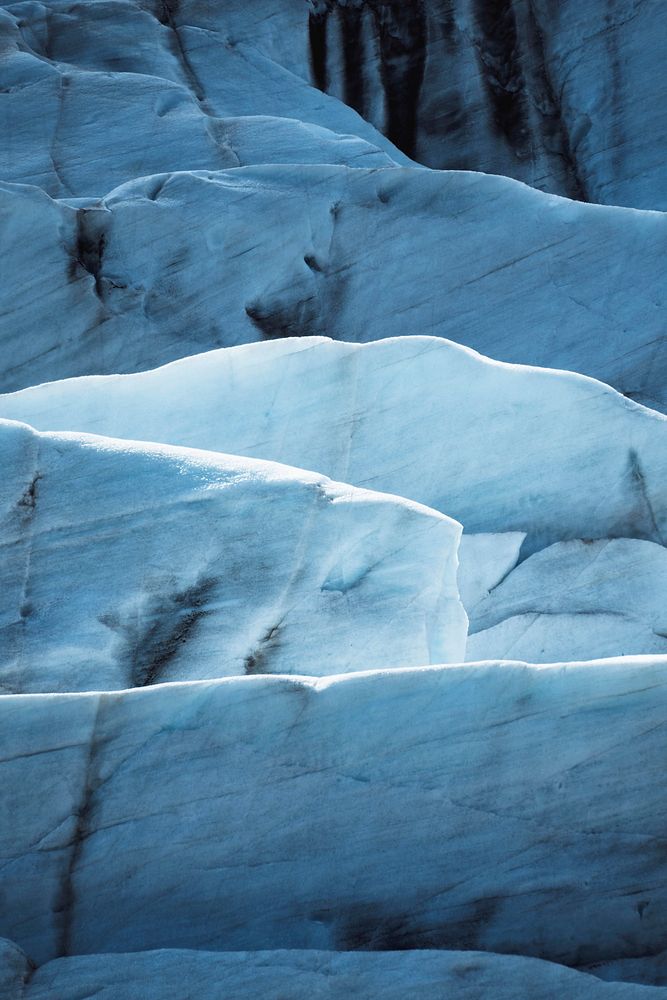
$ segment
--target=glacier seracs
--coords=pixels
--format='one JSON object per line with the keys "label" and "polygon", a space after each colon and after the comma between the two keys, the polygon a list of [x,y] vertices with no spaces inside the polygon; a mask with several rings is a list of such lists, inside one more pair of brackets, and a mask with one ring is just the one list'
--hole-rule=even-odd
{"label": "glacier seracs", "polygon": [[0,448],[0,935],[0,1000],[154,1000],[414,998],[421,1000],[663,1000],[667,995],[665,794],[667,440],[667,360],[664,325],[666,269],[664,0],[252,0],[29,0],[0,6],[0,419]]}

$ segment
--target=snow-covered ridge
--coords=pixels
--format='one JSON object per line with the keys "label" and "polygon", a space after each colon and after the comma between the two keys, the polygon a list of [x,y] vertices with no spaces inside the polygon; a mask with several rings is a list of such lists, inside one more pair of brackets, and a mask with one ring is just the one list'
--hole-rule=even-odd
{"label": "snow-covered ridge", "polygon": [[168,685],[110,693],[6,696],[0,699],[0,734],[4,800],[13,823],[0,829],[4,889],[13,906],[0,911],[0,934],[15,940],[38,964],[60,955],[172,947],[217,950],[296,948],[351,949],[460,948],[532,955],[575,966],[647,957],[663,950],[667,900],[664,842],[665,802],[658,789],[667,751],[667,659],[645,657],[537,668],[511,662],[353,674],[336,678],[251,677]]}

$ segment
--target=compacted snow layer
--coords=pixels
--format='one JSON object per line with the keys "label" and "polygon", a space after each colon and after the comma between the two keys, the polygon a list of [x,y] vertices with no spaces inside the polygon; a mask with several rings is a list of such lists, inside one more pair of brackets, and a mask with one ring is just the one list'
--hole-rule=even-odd
{"label": "compacted snow layer", "polygon": [[17,942],[38,964],[60,955],[172,947],[218,950],[294,948],[356,949],[459,948],[522,954],[577,965],[649,956],[663,950],[667,902],[666,801],[659,793],[667,751],[667,658],[643,657],[536,668],[512,662],[374,672],[330,678],[249,677],[165,685],[122,692],[7,696],[0,699],[0,777],[5,801],[0,836],[6,906],[0,913],[0,933]]}
{"label": "compacted snow layer", "polygon": [[591,375],[654,407],[667,406],[667,365],[664,338],[665,290],[667,286],[667,221],[662,214],[578,204],[538,192],[508,179],[477,174],[395,168],[369,170],[325,165],[267,165],[208,172],[153,175],[123,184],[102,200],[53,200],[36,187],[0,183],[3,246],[8,272],[0,293],[2,315],[0,386],[5,392],[41,381],[82,374],[137,371],[207,349],[264,339],[325,333],[338,340],[365,341],[406,334],[433,334],[459,341],[501,360],[569,369]]}
{"label": "compacted snow layer", "polygon": [[367,1000],[459,1000],[555,1000],[664,1000],[667,990],[624,983],[604,983],[585,974],[534,959],[469,951],[332,952],[313,950],[230,952],[166,950],[129,954],[99,954],[52,960],[35,971],[10,943],[0,954],[0,978],[5,964],[7,979],[3,1000],[45,1000],[98,997],[102,1000],[255,1000],[347,1000],[358,997]]}
{"label": "compacted snow layer", "polygon": [[3,177],[40,183],[52,193],[87,193],[78,188],[119,170],[143,174],[168,157],[165,169],[224,166],[234,151],[223,119],[247,115],[288,116],[360,137],[388,150],[393,159],[408,162],[397,148],[431,166],[495,171],[577,199],[644,208],[667,208],[667,195],[660,140],[667,130],[662,42],[667,24],[662,0],[633,0],[615,5],[596,0],[516,3],[469,0],[351,3],[340,0],[225,0],[141,0],[73,4],[67,0],[2,5],[0,31],[7,84],[1,96],[3,134],[12,136],[0,155]]}
{"label": "compacted snow layer", "polygon": [[662,543],[667,537],[667,418],[630,402],[598,382],[572,374],[498,364],[445,340],[419,337],[394,339],[362,346],[311,338],[245,346],[186,359],[155,371],[129,377],[85,378],[40,386],[0,398],[0,416],[24,420],[44,430],[73,429],[244,454],[320,471],[335,479],[410,497],[457,518],[468,532],[528,532],[527,550],[564,539],[616,536],[641,537]]}
{"label": "compacted snow layer", "polygon": [[555,544],[532,556],[511,572],[478,603],[465,605],[471,621],[467,648],[467,660],[510,658],[541,662],[582,659],[629,654],[667,653],[667,550],[662,545],[633,539],[569,541]]}
{"label": "compacted snow layer", "polygon": [[461,528],[456,522],[413,502],[336,484],[319,475],[264,462],[197,451],[78,435],[38,434],[26,425],[0,421],[0,542],[4,551],[0,572],[0,682],[4,690],[24,692],[116,689],[168,680],[250,673],[324,673],[459,660],[464,656],[467,621],[456,588],[457,550]]}

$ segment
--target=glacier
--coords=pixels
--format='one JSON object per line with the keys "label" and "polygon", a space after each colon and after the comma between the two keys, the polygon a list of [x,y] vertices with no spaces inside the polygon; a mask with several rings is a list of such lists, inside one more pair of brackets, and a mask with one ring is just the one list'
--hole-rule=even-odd
{"label": "glacier", "polygon": [[443,993],[457,1000],[477,1000],[491,991],[495,1000],[514,1000],[518,984],[534,1000],[552,1000],[555,995],[577,1000],[660,1000],[662,990],[628,983],[609,983],[544,961],[476,952],[429,951],[411,952],[333,952],[289,950],[270,952],[213,952],[162,949],[158,951],[120,955],[79,956],[46,962],[33,976],[28,962],[12,949],[7,955],[6,1000],[50,1000],[55,995],[100,995],[106,1000],[128,1000],[129,995],[151,1000],[216,1000],[222,994],[243,1000],[257,997],[259,990],[264,1000],[284,1000],[288,988],[290,1000],[323,1000],[362,993],[377,1000],[404,1000],[406,992],[423,1000],[441,1000]]}
{"label": "glacier", "polygon": [[[667,281],[667,228],[663,214],[580,204],[538,192],[508,179],[469,172],[439,172],[396,167],[369,169],[307,163],[248,166],[229,170],[165,173],[133,180],[97,198],[53,199],[34,185],[0,183],[0,212],[5,216],[12,280],[0,290],[0,309],[8,315],[0,374],[0,390],[9,391],[54,378],[141,370],[212,348],[290,336],[326,335],[346,341],[365,341],[406,334],[431,334],[450,338],[503,361],[575,370],[607,382],[638,401],[663,410],[667,407],[663,319]],[[249,229],[248,216],[263,220]]]}
{"label": "glacier", "polygon": [[[190,678],[196,679],[246,673],[304,673],[339,673],[354,669],[454,661],[464,657],[467,619],[459,600],[456,579],[460,524],[407,500],[331,483],[325,478],[270,463],[155,445],[151,446],[71,434],[38,434],[26,425],[0,421],[0,453],[4,474],[0,530],[3,541],[0,617],[0,684],[4,691],[28,692],[116,689]],[[62,563],[74,585],[63,599]]]}
{"label": "glacier", "polygon": [[[104,101],[108,149],[142,165],[174,136],[176,146],[192,143],[190,166],[206,167],[227,149],[218,119],[262,113],[277,117],[293,117],[377,144],[402,164],[412,157],[431,167],[480,170],[510,176],[566,197],[638,208],[667,208],[667,191],[657,135],[664,135],[665,113],[660,99],[665,84],[660,39],[667,26],[661,0],[635,0],[607,5],[599,0],[567,0],[555,6],[541,0],[525,3],[489,3],[482,0],[426,0],[412,4],[349,2],[342,0],[255,0],[251,17],[240,0],[217,4],[193,0],[117,0],[73,5],[65,0],[5,5],[0,23],[12,96],[3,103],[26,123],[15,131],[3,171],[31,168],[41,183],[67,189],[72,175],[60,161],[92,141],[75,133],[94,120],[96,100]],[[51,106],[43,124],[31,119],[30,111],[47,100]],[[133,122],[133,144],[128,145],[121,114],[129,107]],[[51,146],[58,169],[46,161]]]}
{"label": "glacier", "polygon": [[[535,956],[573,966],[649,956],[663,948],[667,901],[664,797],[655,794],[666,754],[667,657],[640,657],[537,668],[511,662],[360,673],[328,678],[244,677],[105,693],[6,695],[0,701],[4,789],[13,823],[1,842],[4,887],[12,905],[2,916],[0,934],[12,939],[39,963],[64,955],[182,947],[226,951],[291,948],[337,950],[459,948]],[[618,796],[619,774],[633,774]]]}
{"label": "glacier", "polygon": [[316,338],[290,338],[195,356],[144,374],[64,380],[0,397],[0,417],[24,421],[46,431],[72,429],[122,438],[131,437],[264,458],[322,472],[335,479],[412,498],[452,516],[471,532],[526,532],[528,549],[567,539],[628,535],[663,543],[667,529],[667,418],[623,398],[607,386],[575,374],[502,364],[440,338],[410,337],[357,345]]}
{"label": "glacier", "polygon": [[627,538],[596,540],[590,539],[557,543],[536,553],[510,572],[478,602],[467,606],[471,621],[467,652],[467,659],[514,658],[540,662],[557,661],[562,658],[585,659],[631,653],[667,653],[667,611],[664,596],[667,591],[667,553],[663,545]]}
{"label": "glacier", "polygon": [[667,451],[665,2],[655,0],[191,0],[0,0],[0,1000],[312,1000],[442,1000],[664,1000],[667,996],[667,798],[662,789],[667,747]]}

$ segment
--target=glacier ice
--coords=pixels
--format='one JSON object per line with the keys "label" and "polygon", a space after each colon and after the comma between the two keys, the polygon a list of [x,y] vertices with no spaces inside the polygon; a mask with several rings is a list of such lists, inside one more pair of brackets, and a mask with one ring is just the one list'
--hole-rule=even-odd
{"label": "glacier ice", "polygon": [[[662,39],[666,26],[664,5],[658,0],[608,6],[597,0],[564,0],[556,5],[540,0],[527,4],[491,4],[486,0],[370,4],[325,0],[253,1],[252,17],[238,0],[217,4],[194,0],[73,4],[51,0],[9,5],[1,12],[6,76],[15,84],[4,96],[6,119],[16,137],[9,152],[19,169],[28,167],[25,146],[40,133],[29,112],[40,98],[53,104],[41,129],[51,126],[55,161],[70,145],[83,161],[89,135],[72,135],[71,106],[87,87],[89,96],[76,116],[83,125],[95,112],[95,95],[104,94],[105,118],[120,121],[123,109],[132,108],[134,147],[124,150],[129,167],[140,143],[146,148],[171,134],[180,142],[187,119],[199,117],[201,133],[209,126],[214,149],[216,118],[254,114],[293,117],[380,143],[407,164],[397,147],[431,167],[481,170],[508,175],[568,197],[640,208],[667,208],[667,194],[658,136],[664,132]],[[112,158],[123,154],[123,130],[108,130]],[[154,107],[141,98],[152,89]],[[45,155],[52,135],[42,139]],[[160,87],[167,104],[157,99]]]}
{"label": "glacier ice", "polygon": [[528,550],[568,538],[639,537],[662,542],[667,531],[667,418],[628,401],[605,385],[575,374],[501,364],[440,338],[413,337],[356,345],[317,338],[296,338],[209,353],[134,376],[91,377],[57,382],[0,397],[0,416],[26,421],[43,430],[71,428],[123,438],[137,438],[253,456],[320,471],[337,480],[413,498],[459,520],[467,532],[526,532]]}
{"label": "glacier ice", "polygon": [[138,371],[211,348],[279,337],[326,334],[347,341],[365,341],[406,334],[431,334],[454,339],[503,361],[572,369],[604,380],[637,400],[660,409],[667,407],[663,317],[667,282],[667,228],[663,214],[579,204],[537,192],[508,179],[477,174],[390,167],[372,170],[320,164],[272,164],[223,170],[159,174],[130,181],[100,199],[53,199],[31,185],[0,183],[0,210],[6,218],[5,246],[11,279],[0,290],[0,307],[8,316],[3,326],[0,389],[7,392],[40,381],[75,375]]}
{"label": "glacier ice", "polygon": [[574,966],[648,956],[663,949],[667,896],[664,834],[667,804],[659,789],[667,747],[667,657],[627,658],[538,668],[512,662],[347,674],[338,678],[240,677],[104,693],[7,695],[0,699],[0,733],[4,799],[13,822],[0,830],[6,908],[0,912],[0,934],[11,938],[39,963],[61,955],[173,948],[220,950],[311,948],[326,950],[456,948],[531,955]]}
{"label": "glacier ice", "polygon": [[[0,683],[4,691],[26,692],[118,689],[163,681],[258,673],[337,673],[383,666],[412,666],[464,659],[467,619],[458,598],[456,579],[460,524],[416,503],[330,482],[324,477],[270,463],[198,451],[71,434],[38,434],[26,425],[0,421],[0,457],[2,464],[0,539],[4,555],[0,568]],[[70,585],[63,588],[63,565]]]}
{"label": "glacier ice", "polygon": [[667,996],[667,852],[665,848],[667,442],[665,76],[664,0],[224,0],[21,0],[0,6],[0,935],[0,1000],[208,1000],[213,998],[427,1000],[626,1000]]}
{"label": "glacier ice", "polygon": [[[534,959],[470,951],[332,952],[296,949],[277,951],[216,952],[167,950],[119,955],[107,954],[78,956],[48,961],[31,976],[26,988],[15,980],[14,990],[3,994],[3,1000],[51,1000],[56,997],[102,996],[104,1000],[185,1000],[220,1000],[221,996],[242,1000],[284,1000],[330,1000],[360,996],[381,1000],[405,1000],[406,996],[429,1000],[476,1000],[486,996],[498,1000],[515,1000],[519,996],[533,1000],[552,1000],[556,997],[572,1000],[661,1000],[665,991],[627,983],[606,983],[587,975],[550,963]],[[10,971],[17,957],[10,951],[6,960]]]}
{"label": "glacier ice", "polygon": [[582,540],[557,543],[533,555],[512,571],[476,605],[466,604],[471,622],[466,655],[468,660],[508,658],[538,662],[586,659],[627,654],[667,653],[667,552],[663,545],[641,540],[623,539]]}

